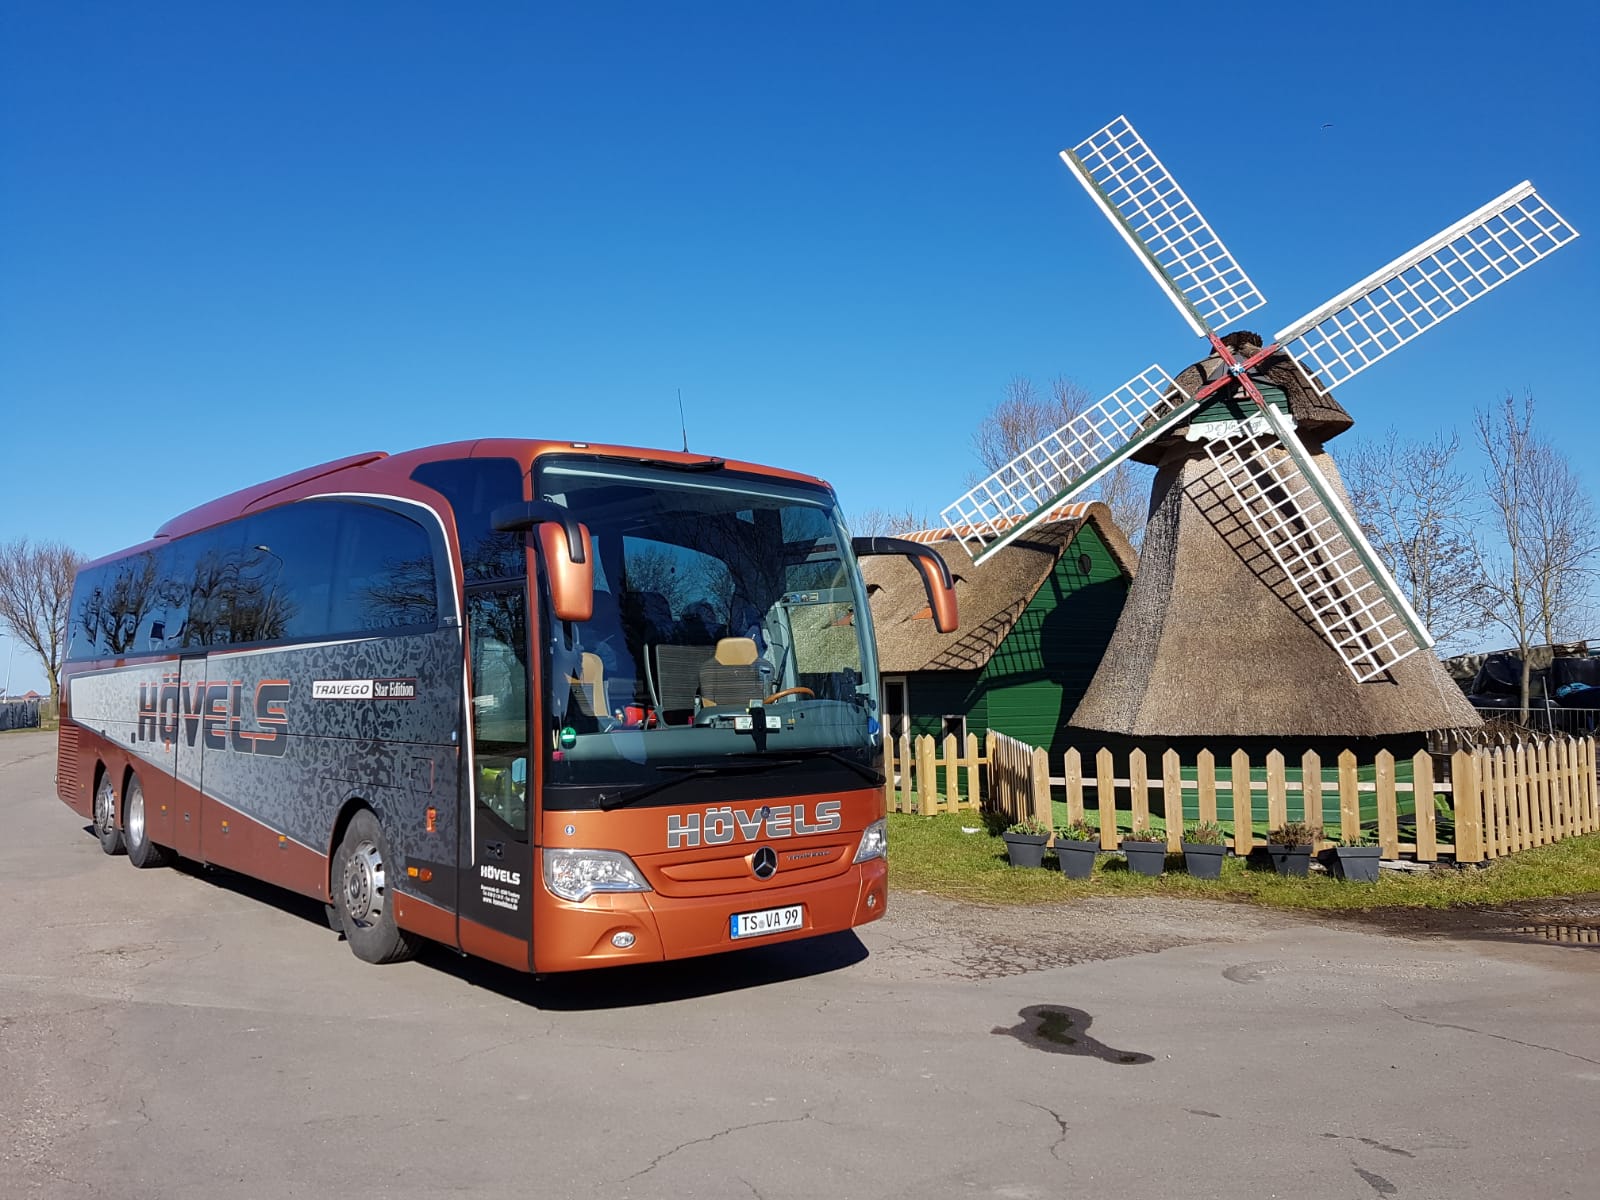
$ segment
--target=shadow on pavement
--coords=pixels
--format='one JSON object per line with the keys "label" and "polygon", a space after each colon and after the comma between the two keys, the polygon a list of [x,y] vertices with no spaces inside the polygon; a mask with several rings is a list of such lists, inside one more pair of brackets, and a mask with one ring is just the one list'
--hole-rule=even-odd
{"label": "shadow on pavement", "polygon": [[[670,962],[603,968],[591,971],[538,977],[523,974],[484,960],[466,957],[443,945],[427,943],[418,961],[437,972],[521,1003],[555,1011],[643,1006],[753,988],[828,973],[866,960],[868,949],[852,931],[797,941],[745,948],[737,951]],[[323,902],[229,870],[180,859],[174,869],[194,880],[274,908],[328,930]]]}

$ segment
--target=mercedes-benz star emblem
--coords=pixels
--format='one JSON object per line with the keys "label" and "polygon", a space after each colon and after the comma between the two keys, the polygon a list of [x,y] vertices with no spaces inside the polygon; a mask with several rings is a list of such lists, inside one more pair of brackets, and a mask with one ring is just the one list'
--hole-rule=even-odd
{"label": "mercedes-benz star emblem", "polygon": [[761,847],[753,857],[753,872],[758,879],[766,880],[772,877],[777,871],[778,861],[776,853],[771,847]]}

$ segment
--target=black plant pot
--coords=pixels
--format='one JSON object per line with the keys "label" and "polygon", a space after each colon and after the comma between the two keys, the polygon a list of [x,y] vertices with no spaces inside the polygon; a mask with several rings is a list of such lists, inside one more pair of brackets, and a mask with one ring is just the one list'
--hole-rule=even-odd
{"label": "black plant pot", "polygon": [[1165,842],[1149,841],[1137,841],[1124,839],[1121,844],[1121,848],[1126,856],[1130,870],[1143,875],[1152,877],[1159,876],[1164,872],[1166,848]]}
{"label": "black plant pot", "polygon": [[1008,833],[1002,834],[1007,846],[1010,865],[1022,867],[1041,867],[1045,846],[1049,837]]}
{"label": "black plant pot", "polygon": [[1269,843],[1266,850],[1277,873],[1287,876],[1307,876],[1309,863],[1312,848],[1310,844],[1288,845]]}
{"label": "black plant pot", "polygon": [[1198,844],[1183,842],[1183,848],[1187,873],[1192,877],[1206,879],[1219,879],[1226,847],[1219,844]]}
{"label": "black plant pot", "polygon": [[1098,841],[1086,841],[1068,840],[1057,837],[1055,844],[1055,850],[1062,872],[1069,879],[1086,879],[1090,877],[1097,853],[1100,848]]}
{"label": "black plant pot", "polygon": [[1379,877],[1379,866],[1382,850],[1380,846],[1363,846],[1359,847],[1334,847],[1321,856],[1325,864],[1330,867],[1338,878],[1347,882],[1376,882]]}

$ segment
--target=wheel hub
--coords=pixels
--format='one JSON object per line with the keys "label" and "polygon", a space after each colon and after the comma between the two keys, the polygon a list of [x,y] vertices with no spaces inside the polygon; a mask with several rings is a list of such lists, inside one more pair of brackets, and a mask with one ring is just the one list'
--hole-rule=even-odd
{"label": "wheel hub", "polygon": [[97,830],[107,836],[115,831],[114,797],[109,780],[103,780],[95,795],[94,808],[94,817]]}
{"label": "wheel hub", "polygon": [[125,805],[125,831],[129,839],[136,845],[142,845],[145,831],[145,815],[141,788],[133,787],[129,792]]}
{"label": "wheel hub", "polygon": [[385,892],[384,864],[377,848],[371,841],[362,840],[346,861],[343,881],[345,909],[350,918],[363,928],[377,922],[382,917]]}

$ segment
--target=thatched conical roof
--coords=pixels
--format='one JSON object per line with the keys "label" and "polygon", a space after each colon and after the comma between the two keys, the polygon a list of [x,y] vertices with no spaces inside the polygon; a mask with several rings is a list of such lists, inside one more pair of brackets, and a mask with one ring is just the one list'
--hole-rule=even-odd
{"label": "thatched conical roof", "polygon": [[[1198,445],[1177,440],[1168,444],[1156,478],[1139,566],[1112,641],[1070,724],[1075,727],[1147,738],[1245,736],[1380,738],[1480,722],[1432,652],[1422,649],[1399,662],[1385,679],[1358,684],[1312,624],[1289,583],[1267,555],[1218,472]],[[1306,438],[1315,463],[1344,498],[1336,467],[1317,441]]]}

